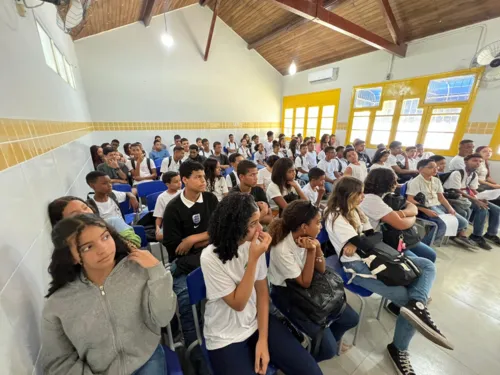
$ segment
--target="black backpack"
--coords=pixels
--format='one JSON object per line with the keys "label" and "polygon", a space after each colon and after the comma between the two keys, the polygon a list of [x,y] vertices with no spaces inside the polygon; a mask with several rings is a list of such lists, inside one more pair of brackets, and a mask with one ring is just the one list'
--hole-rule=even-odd
{"label": "black backpack", "polygon": [[233,189],[235,187],[238,185],[236,178],[235,174],[234,176],[234,171],[229,174],[232,184]]}
{"label": "black backpack", "polygon": [[[404,230],[399,230],[386,223],[382,224],[383,242],[395,249],[397,249],[401,239],[405,244],[407,249],[411,248],[419,243],[421,239],[417,229],[413,226]],[[390,193],[383,198],[384,202],[395,211],[406,209],[406,198],[398,194]]]}
{"label": "black backpack", "polygon": [[[443,185],[447,180],[448,180],[452,173],[456,171],[457,170],[452,170],[452,171],[446,173],[442,173],[438,175],[438,177]],[[459,171],[461,175],[461,179],[463,179],[464,178],[465,170],[461,169],[458,170]]]}
{"label": "black backpack", "polygon": [[[149,172],[152,176],[152,170],[150,164],[150,159],[148,158],[146,158],[147,167],[149,171]],[[133,159],[131,159],[131,164],[133,169],[135,169],[135,160]],[[171,159],[169,162],[169,167],[170,165]]]}
{"label": "black backpack", "polygon": [[[447,200],[455,200],[460,198],[461,196],[459,192],[454,189],[444,189],[444,186],[443,186],[444,192],[443,194]],[[454,170],[449,172],[440,174],[438,176],[442,184],[444,185],[444,184],[450,177],[453,172],[457,171],[458,170]],[[465,170],[461,169],[457,169],[459,170],[461,177],[462,181],[465,175]],[[475,177],[476,172],[473,172],[472,177],[473,180]]]}

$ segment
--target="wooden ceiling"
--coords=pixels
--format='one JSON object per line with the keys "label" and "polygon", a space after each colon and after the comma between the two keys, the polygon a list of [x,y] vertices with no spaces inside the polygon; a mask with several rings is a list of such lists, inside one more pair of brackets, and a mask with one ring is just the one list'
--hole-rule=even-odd
{"label": "wooden ceiling", "polygon": [[[281,73],[286,74],[291,61],[295,61],[299,71],[312,68],[369,52],[374,51],[375,48],[313,22],[304,22],[297,27],[289,27],[303,19],[268,0],[219,0],[218,16],[247,42],[251,44],[272,33],[287,26],[291,31],[281,33],[278,37],[256,47],[257,52]],[[499,0],[388,0],[406,42],[500,16]],[[80,28],[73,31],[72,36],[76,40],[121,26],[141,20],[147,0],[99,0],[92,3],[88,16]],[[331,5],[334,13],[388,40],[392,41],[380,4],[380,0],[324,0]],[[198,0],[157,0],[153,8],[154,15],[198,3]],[[213,9],[216,0],[208,0],[207,5]],[[213,43],[217,43],[216,34]]]}

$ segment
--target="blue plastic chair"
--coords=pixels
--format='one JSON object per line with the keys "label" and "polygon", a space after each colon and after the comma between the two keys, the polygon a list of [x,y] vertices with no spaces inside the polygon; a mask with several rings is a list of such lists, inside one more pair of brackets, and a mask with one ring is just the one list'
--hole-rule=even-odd
{"label": "blue plastic chair", "polygon": [[124,184],[116,183],[112,185],[112,189],[116,191],[125,192],[131,192],[132,190],[131,186],[128,184]]}
{"label": "blue plastic chair", "polygon": [[320,232],[317,237],[317,239],[321,245],[329,241],[329,239],[325,224],[324,220],[322,223],[322,228]]}
{"label": "blue plastic chair", "polygon": [[225,177],[234,171],[234,168],[232,167],[228,167],[230,168],[225,169],[222,174],[223,176],[224,177]]}
{"label": "blue plastic chair", "polygon": [[150,245],[149,244],[147,240],[146,234],[144,226],[138,225],[134,225],[133,227],[134,231],[141,239],[141,248],[146,248]]}
{"label": "blue plastic chair", "polygon": [[258,171],[259,170],[265,168],[265,166],[260,164],[257,164]]}
{"label": "blue plastic chair", "polygon": [[149,181],[151,182],[147,182],[141,183],[136,185],[138,197],[142,198],[154,193],[166,191],[166,185],[161,181]]}
{"label": "blue plastic chair", "polygon": [[[188,275],[186,280],[187,284],[189,300],[191,305],[194,319],[197,340],[190,345],[187,350],[187,356],[189,359],[189,354],[196,345],[200,345],[208,365],[211,366],[205,344],[204,338],[202,336],[199,321],[197,308],[197,304],[206,299],[206,287],[201,266]],[[277,374],[277,370],[273,366],[269,365],[266,375],[273,375]]]}
{"label": "blue plastic chair", "polygon": [[160,191],[158,192],[147,195],[146,199],[147,201],[147,206],[149,211],[154,211],[156,204],[158,198],[160,194],[164,193]]}
{"label": "blue plastic chair", "polygon": [[163,159],[156,159],[155,161],[154,159],[155,166],[157,170],[159,170],[161,166]]}
{"label": "blue plastic chair", "polygon": [[179,359],[175,351],[171,350],[168,346],[163,345],[163,348],[165,353],[165,357],[167,368],[167,375],[183,375],[183,373]]}

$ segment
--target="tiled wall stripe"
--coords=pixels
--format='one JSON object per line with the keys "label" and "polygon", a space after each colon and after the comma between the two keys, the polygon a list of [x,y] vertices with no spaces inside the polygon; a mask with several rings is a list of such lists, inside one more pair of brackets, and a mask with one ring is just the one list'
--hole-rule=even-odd
{"label": "tiled wall stripe", "polygon": [[469,123],[466,129],[465,133],[472,134],[493,134],[494,131],[496,126],[496,122],[469,122]]}
{"label": "tiled wall stripe", "polygon": [[152,130],[195,130],[199,129],[203,130],[224,129],[237,129],[254,128],[265,129],[278,128],[281,126],[279,122],[94,122],[94,131],[103,131]]}

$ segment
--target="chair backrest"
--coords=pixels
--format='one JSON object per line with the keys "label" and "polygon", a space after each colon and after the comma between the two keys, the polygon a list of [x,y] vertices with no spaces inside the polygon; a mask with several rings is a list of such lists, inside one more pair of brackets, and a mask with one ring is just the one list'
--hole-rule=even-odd
{"label": "chair backrest", "polygon": [[317,237],[317,239],[320,243],[321,244],[326,243],[329,239],[325,224],[324,220],[322,223],[322,228],[320,232]]}
{"label": "chair backrest", "polygon": [[230,167],[225,170],[224,171],[223,175],[224,177],[228,175],[234,171],[234,168],[232,167]]}
{"label": "chair backrest", "polygon": [[146,233],[144,226],[138,225],[134,225],[133,227],[134,231],[141,239],[141,247],[146,247],[148,244]]}
{"label": "chair backrest", "polygon": [[156,169],[160,169],[163,159],[157,159],[154,161]]}
{"label": "chair backrest", "polygon": [[406,183],[402,185],[401,184],[400,191],[400,195],[404,197],[405,196],[406,196],[408,182]]}
{"label": "chair backrest", "polygon": [[151,194],[158,192],[162,192],[166,190],[167,189],[165,185],[162,181],[151,181],[142,183],[136,185],[138,197],[146,197]]}
{"label": "chair backrest", "polygon": [[112,189],[116,191],[125,192],[131,192],[131,186],[128,184],[122,184],[116,183],[112,185]]}
{"label": "chair backrest", "polygon": [[203,273],[201,267],[199,267],[188,275],[186,280],[187,284],[188,292],[190,303],[192,305],[196,304],[207,298],[206,297],[206,286],[204,280]]}
{"label": "chair backrest", "polygon": [[257,164],[257,169],[259,170],[265,168],[265,166],[260,164]]}
{"label": "chair backrest", "polygon": [[164,192],[158,191],[160,192],[157,192],[147,195],[146,200],[147,198],[147,202],[148,210],[150,211],[154,211],[158,197],[159,195],[163,193]]}
{"label": "chair backrest", "polygon": [[131,206],[130,205],[129,199],[130,198],[126,197],[126,200],[118,204],[122,213],[124,216],[126,215],[134,212]]}

